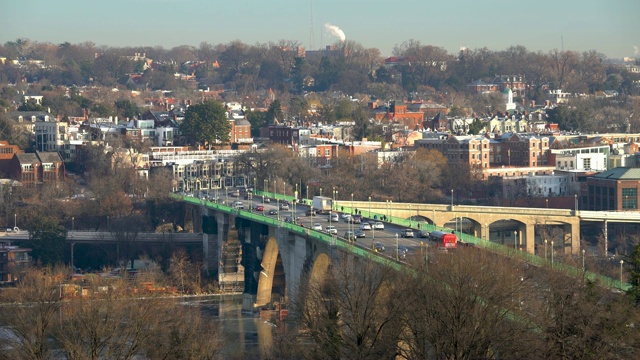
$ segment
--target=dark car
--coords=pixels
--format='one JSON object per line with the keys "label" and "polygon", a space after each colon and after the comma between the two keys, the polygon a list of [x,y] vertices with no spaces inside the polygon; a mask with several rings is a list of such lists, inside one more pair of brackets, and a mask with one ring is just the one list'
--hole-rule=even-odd
{"label": "dark car", "polygon": [[356,237],[353,231],[348,231],[344,233],[344,238],[349,241],[355,241]]}
{"label": "dark car", "polygon": [[354,232],[356,238],[365,238],[366,236],[365,232],[363,230],[357,229]]}
{"label": "dark car", "polygon": [[316,215],[316,211],[314,209],[310,209],[305,212],[306,217],[307,216],[314,216]]}
{"label": "dark car", "polygon": [[278,214],[278,210],[274,209],[270,209],[272,210],[269,210],[268,214],[271,215],[276,215]]}
{"label": "dark car", "polygon": [[418,237],[421,238],[429,238],[430,232],[425,230],[423,230],[418,232]]}
{"label": "dark car", "polygon": [[378,242],[374,244],[374,250],[377,252],[384,252],[385,250],[385,248],[383,244]]}
{"label": "dark car", "polygon": [[406,238],[412,238],[414,237],[414,233],[412,229],[403,229],[401,233],[401,237]]}

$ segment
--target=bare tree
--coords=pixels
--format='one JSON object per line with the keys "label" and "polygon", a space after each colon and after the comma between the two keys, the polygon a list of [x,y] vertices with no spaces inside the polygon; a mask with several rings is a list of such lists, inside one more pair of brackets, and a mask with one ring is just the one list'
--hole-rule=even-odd
{"label": "bare tree", "polygon": [[552,270],[544,271],[536,269],[536,282],[531,282],[531,299],[538,299],[535,305],[529,308],[541,329],[545,344],[540,350],[545,352],[539,356],[556,359],[622,359],[639,358],[638,334],[634,328],[639,319],[637,309],[633,307],[631,299],[601,287],[595,283],[577,280]]}
{"label": "bare tree", "polygon": [[[366,260],[345,256],[324,274],[312,279],[298,290],[293,318],[298,321],[303,330],[298,333],[304,344],[302,349],[288,349],[286,353],[296,352],[304,358],[311,359],[368,359],[391,358],[395,355],[398,336],[400,329],[399,322],[402,306],[397,300],[395,289],[395,271],[388,267],[382,266]],[[293,342],[287,342],[287,346],[294,346]]]}
{"label": "bare tree", "polygon": [[41,271],[35,270],[28,271],[18,283],[16,288],[0,292],[0,297],[5,305],[0,313],[0,322],[10,330],[10,335],[0,336],[0,359],[49,359],[52,355],[52,344],[49,337],[55,326],[58,313],[62,305],[61,293],[62,289],[61,282],[65,275],[65,270],[48,268]]}
{"label": "bare tree", "polygon": [[439,254],[427,266],[419,265],[415,275],[404,278],[399,289],[406,307],[403,316],[404,328],[401,351],[403,358],[410,359],[436,358],[441,359],[489,359],[501,357],[522,358],[535,357],[529,351],[530,347],[528,342],[536,336],[529,332],[529,322],[519,316],[519,306],[525,284],[527,280],[522,272],[513,271],[512,265],[495,255],[491,255],[472,249],[459,248],[455,253]]}

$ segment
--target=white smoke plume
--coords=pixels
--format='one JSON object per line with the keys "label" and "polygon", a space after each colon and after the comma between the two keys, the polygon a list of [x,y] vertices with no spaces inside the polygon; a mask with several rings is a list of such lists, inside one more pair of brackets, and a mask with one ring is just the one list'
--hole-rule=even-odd
{"label": "white smoke plume", "polygon": [[469,49],[465,46],[460,46],[459,49],[459,51],[464,52],[468,50]]}
{"label": "white smoke plume", "polygon": [[339,38],[342,43],[346,40],[346,36],[343,30],[336,26],[329,23],[324,24],[324,25],[327,30],[330,34],[335,36]]}
{"label": "white smoke plume", "polygon": [[638,46],[634,45],[633,47],[634,51],[634,55],[640,55],[640,50]]}

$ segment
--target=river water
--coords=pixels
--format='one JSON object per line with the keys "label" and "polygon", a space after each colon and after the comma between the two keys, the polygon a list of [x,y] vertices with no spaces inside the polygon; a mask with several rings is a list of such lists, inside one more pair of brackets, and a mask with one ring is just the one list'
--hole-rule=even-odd
{"label": "river water", "polygon": [[246,313],[242,311],[242,295],[220,295],[218,296],[209,296],[191,300],[184,301],[184,305],[200,306],[204,317],[210,317],[220,322],[224,338],[225,345],[222,351],[221,359],[261,359],[262,349],[270,348],[277,326],[273,321],[261,318],[256,314]]}

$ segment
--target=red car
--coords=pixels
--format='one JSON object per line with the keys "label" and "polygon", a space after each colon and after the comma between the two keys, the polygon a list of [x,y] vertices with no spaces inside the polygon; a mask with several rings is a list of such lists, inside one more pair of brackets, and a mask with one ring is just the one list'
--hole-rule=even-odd
{"label": "red car", "polygon": [[260,205],[256,205],[258,206],[255,206],[255,211],[264,211],[264,206]]}

